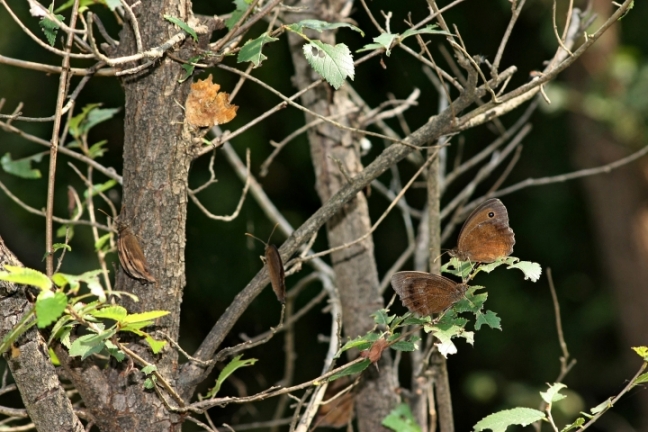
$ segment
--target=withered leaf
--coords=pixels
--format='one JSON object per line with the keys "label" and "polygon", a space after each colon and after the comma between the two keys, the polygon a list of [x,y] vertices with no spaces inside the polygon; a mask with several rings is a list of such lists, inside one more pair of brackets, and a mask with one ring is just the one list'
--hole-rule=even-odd
{"label": "withered leaf", "polygon": [[187,122],[193,125],[201,127],[210,127],[229,122],[235,117],[238,106],[229,103],[229,94],[225,92],[219,92],[220,85],[213,83],[211,73],[206,79],[197,81],[191,84],[191,90],[187,98],[185,105]]}

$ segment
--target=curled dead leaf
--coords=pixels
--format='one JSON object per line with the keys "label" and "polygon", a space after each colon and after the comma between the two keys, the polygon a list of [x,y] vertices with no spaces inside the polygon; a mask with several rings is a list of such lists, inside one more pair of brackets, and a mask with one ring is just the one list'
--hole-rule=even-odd
{"label": "curled dead leaf", "polygon": [[235,117],[238,106],[229,103],[229,94],[225,92],[219,92],[220,86],[212,82],[212,75],[210,74],[206,79],[197,81],[191,84],[191,90],[187,98],[185,105],[187,122],[195,126],[204,127],[210,127],[229,122]]}

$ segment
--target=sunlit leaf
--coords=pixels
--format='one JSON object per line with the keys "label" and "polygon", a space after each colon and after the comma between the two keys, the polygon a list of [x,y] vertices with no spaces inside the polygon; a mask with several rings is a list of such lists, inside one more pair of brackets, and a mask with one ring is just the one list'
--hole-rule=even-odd
{"label": "sunlit leaf", "polygon": [[543,412],[529,408],[513,408],[515,409],[506,410],[495,413],[488,416],[479,421],[474,427],[475,432],[479,432],[488,429],[492,430],[494,432],[502,432],[506,431],[507,427],[513,425],[519,425],[526,426],[538,421],[545,419],[545,415]]}

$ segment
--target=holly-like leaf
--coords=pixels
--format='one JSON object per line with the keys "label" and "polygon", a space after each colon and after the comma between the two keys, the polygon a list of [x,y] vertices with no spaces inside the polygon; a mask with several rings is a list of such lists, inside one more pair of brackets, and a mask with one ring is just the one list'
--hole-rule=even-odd
{"label": "holly-like leaf", "polygon": [[58,319],[64,311],[67,305],[67,297],[64,293],[60,292],[55,293],[49,290],[44,290],[38,295],[35,307],[37,319],[37,324],[39,328],[45,328]]}
{"label": "holly-like leaf", "polygon": [[387,312],[389,311],[385,310],[385,309],[381,309],[370,315],[374,317],[374,322],[379,325],[388,326],[392,321],[395,317],[395,315],[389,316]]}
{"label": "holly-like leaf", "polygon": [[224,21],[224,23],[229,30],[233,28],[243,15],[253,0],[234,0],[234,5],[235,3],[236,8],[231,14],[230,18]]}
{"label": "holly-like leaf", "polygon": [[[40,26],[50,46],[54,45],[56,40],[56,36],[60,27],[60,23],[64,21],[64,16],[62,15],[52,13],[53,17],[57,20],[53,20],[47,17],[43,17],[39,23]],[[52,12],[52,8],[50,6],[50,12]]]}
{"label": "holly-like leaf", "polygon": [[646,346],[640,346],[636,347],[632,347],[632,350],[636,352],[644,361],[648,361],[648,347]]}
{"label": "holly-like leaf", "polygon": [[507,269],[516,268],[523,272],[526,280],[530,280],[534,282],[538,281],[541,275],[542,271],[540,264],[534,262],[524,261],[519,261],[508,266]]}
{"label": "holly-like leaf", "polygon": [[12,161],[10,153],[6,153],[0,160],[0,163],[4,171],[15,176],[28,179],[36,179],[41,178],[41,172],[37,169],[32,169],[31,162],[40,162],[43,154],[39,154],[29,157]]}
{"label": "holly-like leaf", "polygon": [[148,334],[146,334],[145,339],[145,340],[149,345],[153,353],[154,354],[158,354],[164,347],[167,343],[166,341],[157,340]]}
{"label": "holly-like leaf", "polygon": [[262,53],[263,44],[269,43],[280,40],[277,38],[272,37],[266,32],[257,38],[247,41],[240,51],[237,58],[237,63],[246,62],[252,62],[255,68],[259,66],[262,62],[268,58]]}
{"label": "holly-like leaf", "polygon": [[196,33],[194,29],[193,29],[186,23],[180,19],[176,17],[169,15],[164,15],[164,18],[168,21],[178,26],[179,27],[188,34],[197,42],[198,38]]}
{"label": "holly-like leaf", "polygon": [[490,415],[481,420],[474,426],[474,431],[479,432],[488,429],[492,430],[494,432],[505,432],[508,426],[515,425],[519,425],[526,426],[540,420],[545,419],[545,414],[542,412],[534,409],[526,408],[515,408],[513,409],[501,411]]}
{"label": "holly-like leaf", "polygon": [[353,80],[354,76],[354,69],[353,58],[348,47],[341,43],[334,46],[327,44],[317,40],[313,40],[303,46],[303,51],[306,58],[310,65],[328,82],[336,89],[339,89],[347,77]]}
{"label": "holly-like leaf", "polygon": [[486,325],[493,329],[501,330],[501,320],[495,312],[488,310],[484,313],[480,312],[475,313],[476,319],[474,327],[475,327],[475,330],[480,330],[481,326],[485,324]]}

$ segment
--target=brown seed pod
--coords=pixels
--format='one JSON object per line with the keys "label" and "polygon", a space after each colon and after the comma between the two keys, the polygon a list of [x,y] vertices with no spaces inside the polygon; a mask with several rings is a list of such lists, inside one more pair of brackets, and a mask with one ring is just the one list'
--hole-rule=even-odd
{"label": "brown seed pod", "polygon": [[117,246],[118,254],[121,265],[125,273],[130,277],[144,284],[152,283],[156,283],[156,279],[151,275],[147,261],[137,238],[135,234],[130,229],[127,224],[116,221],[118,233]]}
{"label": "brown seed pod", "polygon": [[285,304],[286,299],[285,274],[283,263],[278,249],[274,244],[270,244],[248,233],[245,234],[260,241],[266,245],[265,252],[265,263],[267,267],[272,288],[276,295],[280,303]]}

